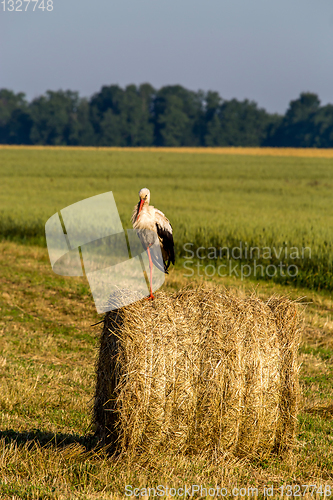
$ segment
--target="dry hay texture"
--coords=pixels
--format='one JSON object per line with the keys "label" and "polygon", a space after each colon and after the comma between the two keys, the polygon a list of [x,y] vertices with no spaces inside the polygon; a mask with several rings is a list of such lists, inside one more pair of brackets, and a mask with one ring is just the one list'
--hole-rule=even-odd
{"label": "dry hay texture", "polygon": [[142,300],[106,314],[100,342],[94,410],[94,424],[101,443],[110,445],[111,449],[131,455],[156,453],[162,449],[175,453],[230,452],[237,456],[265,456],[290,450],[295,439],[300,391],[297,357],[301,331],[301,324],[297,304],[285,297],[273,297],[265,303],[254,294],[243,299],[224,290],[202,288],[185,289],[173,295],[157,292],[155,301]]}

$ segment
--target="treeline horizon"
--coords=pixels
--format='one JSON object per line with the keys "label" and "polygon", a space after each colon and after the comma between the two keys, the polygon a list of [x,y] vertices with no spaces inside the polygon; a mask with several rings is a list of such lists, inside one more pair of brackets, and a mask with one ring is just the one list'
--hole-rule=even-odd
{"label": "treeline horizon", "polygon": [[16,93],[8,89],[0,89],[0,144],[42,145],[115,146],[164,146],[168,147],[185,146],[193,147],[200,146],[214,147],[221,146],[305,147],[328,148],[333,147],[333,104],[321,106],[318,95],[305,91],[295,100],[290,101],[286,114],[269,113],[254,101],[233,99],[225,100],[215,91],[191,91],[179,85],[166,86],[155,90],[148,82],[138,86],[130,85],[123,88],[117,85],[104,86],[89,98],[80,97],[78,92],[69,90],[47,91],[29,102],[23,92]]}

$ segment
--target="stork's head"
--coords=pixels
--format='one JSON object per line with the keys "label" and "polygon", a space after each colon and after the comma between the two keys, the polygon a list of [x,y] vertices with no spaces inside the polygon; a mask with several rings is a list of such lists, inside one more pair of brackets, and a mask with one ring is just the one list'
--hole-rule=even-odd
{"label": "stork's head", "polygon": [[140,203],[142,200],[144,204],[145,203],[149,204],[150,202],[150,193],[149,189],[146,188],[142,188],[139,192]]}
{"label": "stork's head", "polygon": [[138,221],[140,214],[140,213],[144,205],[149,205],[150,199],[150,193],[149,189],[145,188],[142,188],[139,192],[140,202],[139,200],[137,211],[137,215],[136,217]]}

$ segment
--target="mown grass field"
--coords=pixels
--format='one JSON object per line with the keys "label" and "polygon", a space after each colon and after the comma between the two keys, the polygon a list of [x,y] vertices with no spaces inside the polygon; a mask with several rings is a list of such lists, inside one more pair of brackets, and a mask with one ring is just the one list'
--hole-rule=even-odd
{"label": "mown grass field", "polygon": [[[329,257],[333,211],[330,207],[333,184],[333,159],[324,158],[223,155],[102,150],[20,149],[0,149],[1,209],[0,221],[3,240],[0,244],[0,370],[1,380],[0,403],[1,414],[0,437],[0,499],[117,499],[124,498],[125,484],[141,487],[164,485],[177,487],[194,484],[225,487],[257,486],[262,499],[264,486],[315,484],[333,486],[333,433],[332,429],[333,351],[332,295],[328,287],[320,291],[270,280],[258,282],[257,293],[264,299],[274,293],[289,294],[307,304],[304,314],[305,326],[300,350],[302,398],[297,445],[293,454],[282,460],[275,457],[265,461],[236,460],[230,457],[170,457],[167,452],[156,457],[155,463],[117,461],[94,449],[95,442],[90,424],[99,326],[91,327],[98,319],[86,278],[63,278],[52,273],[46,249],[42,245],[41,231],[46,219],[59,209],[86,197],[112,189],[125,227],[130,227],[129,218],[140,187],[147,186],[152,190],[152,203],[168,214],[174,226],[179,256],[185,241],[196,241],[196,245],[233,235],[237,238],[255,238],[268,234],[274,244],[287,239],[299,245],[310,242],[316,248],[318,263],[322,254]],[[171,292],[201,277],[185,278],[181,258],[180,263],[169,275],[164,286]],[[210,279],[213,283],[231,288],[238,294],[248,293],[255,285],[254,281],[215,277]],[[302,498],[323,498],[323,494],[308,494]]]}
{"label": "mown grass field", "polygon": [[[0,246],[0,274],[1,278],[0,311],[0,365],[1,383],[0,402],[1,414],[0,437],[0,499],[123,499],[126,484],[138,487],[165,485],[180,487],[184,485],[199,484],[206,486],[234,487],[257,486],[262,498],[263,487],[273,484],[276,488],[290,484],[333,485],[333,435],[332,431],[333,341],[332,300],[329,294],[300,290],[264,282],[258,289],[259,296],[266,298],[274,292],[282,294],[288,292],[295,298],[304,295],[308,304],[305,316],[306,324],[300,354],[303,396],[296,450],[293,455],[282,460],[275,457],[265,461],[236,460],[229,457],[198,457],[194,459],[168,456],[167,451],[150,464],[118,462],[93,449],[95,443],[90,425],[92,399],[94,391],[94,364],[96,357],[99,326],[90,327],[101,318],[96,313],[85,278],[63,278],[55,275],[50,268],[46,249],[34,246],[25,246],[11,242],[2,242]],[[188,284],[181,271],[172,270],[165,287],[171,291]],[[230,287],[238,294],[247,293],[253,286],[230,279],[219,280],[214,282]],[[323,498],[319,495],[306,495],[305,498]]]}

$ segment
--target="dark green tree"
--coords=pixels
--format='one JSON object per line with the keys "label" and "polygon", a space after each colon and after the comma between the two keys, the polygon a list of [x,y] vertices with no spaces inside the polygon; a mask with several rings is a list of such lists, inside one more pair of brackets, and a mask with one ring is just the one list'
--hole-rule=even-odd
{"label": "dark green tree", "polygon": [[273,134],[269,134],[266,144],[271,146],[286,147],[312,147],[320,145],[321,139],[317,135],[316,116],[320,109],[320,102],[318,96],[312,93],[301,93],[299,98],[290,102],[289,107],[279,126],[276,129]]}
{"label": "dark green tree", "polygon": [[90,120],[90,110],[88,100],[84,98],[79,100],[79,102],[73,113],[70,114],[69,128],[68,135],[68,144],[73,145],[89,146],[93,146],[97,144],[97,138],[93,127]]}
{"label": "dark green tree", "polygon": [[153,144],[153,126],[151,112],[152,101],[154,93],[154,89],[148,84],[143,84],[138,88],[134,85],[128,85],[124,91],[118,86],[103,87],[99,93],[93,96],[90,103],[91,109],[91,120],[93,124],[95,132],[99,135],[99,142],[101,145],[118,146],[148,146]]}
{"label": "dark green tree", "polygon": [[204,131],[204,136],[202,142],[203,145],[211,147],[215,146],[219,146],[223,143],[221,121],[219,115],[222,100],[217,92],[208,91],[205,97],[205,108]]}
{"label": "dark green tree", "polygon": [[200,139],[200,133],[203,104],[203,92],[196,93],[188,90],[179,85],[163,87],[157,92],[154,104],[155,144],[161,146],[199,146],[201,142]]}
{"label": "dark green tree", "polygon": [[153,144],[153,125],[151,121],[149,112],[151,96],[154,92],[153,88],[146,84],[138,89],[133,85],[127,86],[125,90],[123,111],[124,117],[124,133],[126,130],[126,144],[129,146],[148,146]]}
{"label": "dark green tree", "polygon": [[138,94],[140,101],[140,119],[138,125],[138,145],[143,146],[150,146],[154,144],[154,134],[153,111],[153,104],[156,92],[154,88],[148,83],[144,83],[139,86],[138,90]]}
{"label": "dark green tree", "polygon": [[256,103],[245,100],[241,102],[234,99],[230,101],[224,101],[220,107],[219,116],[221,123],[221,146],[260,146],[263,142],[266,136],[267,128],[271,121],[270,115],[263,109],[259,109]]}
{"label": "dark green tree", "polygon": [[333,148],[333,107],[332,103],[322,107],[314,114],[313,119],[313,126],[315,130],[314,135],[314,146],[318,147],[327,148]]}
{"label": "dark green tree", "polygon": [[[112,85],[110,86],[103,86],[100,92],[93,95],[89,102],[90,108],[90,120],[92,124],[99,143],[103,145],[104,128],[102,128],[102,123],[104,118],[104,114],[110,109],[114,115],[120,116],[124,91],[117,85]],[[112,143],[108,145],[119,145]]]}
{"label": "dark green tree", "polygon": [[156,91],[150,84],[146,83],[139,86],[129,85],[124,89],[116,85],[105,86],[89,100],[80,98],[77,92],[65,91],[50,91],[28,103],[23,93],[16,94],[8,89],[0,89],[0,143],[13,144],[93,145],[118,146],[248,146],[301,147],[333,147],[333,105],[320,106],[318,95],[308,92],[302,93],[298,99],[291,101],[285,116],[270,114],[259,108],[256,103],[245,100],[241,102],[235,99],[228,101],[222,99],[217,92],[193,92],[179,85],[166,86]]}
{"label": "dark green tree", "polygon": [[59,90],[58,92],[51,91],[47,91],[45,95],[33,100],[30,107],[33,123],[30,136],[31,140],[34,144],[56,145],[65,145],[70,143],[71,128],[77,112],[80,100],[77,92]]}
{"label": "dark green tree", "polygon": [[27,101],[25,99],[25,93],[20,93],[16,94],[8,89],[0,89],[0,143],[9,144],[30,144],[30,134],[32,123]]}
{"label": "dark green tree", "polygon": [[174,95],[170,95],[165,98],[165,108],[164,113],[160,114],[158,118],[157,124],[159,128],[159,133],[161,145],[166,146],[182,146],[187,145],[186,142],[187,129],[189,126],[189,119],[182,109],[182,102],[180,98]]}
{"label": "dark green tree", "polygon": [[123,123],[123,118],[121,114],[117,114],[111,109],[107,109],[104,113],[101,120],[100,125],[100,133],[99,144],[103,146],[126,146],[126,138],[123,134],[124,128]]}

